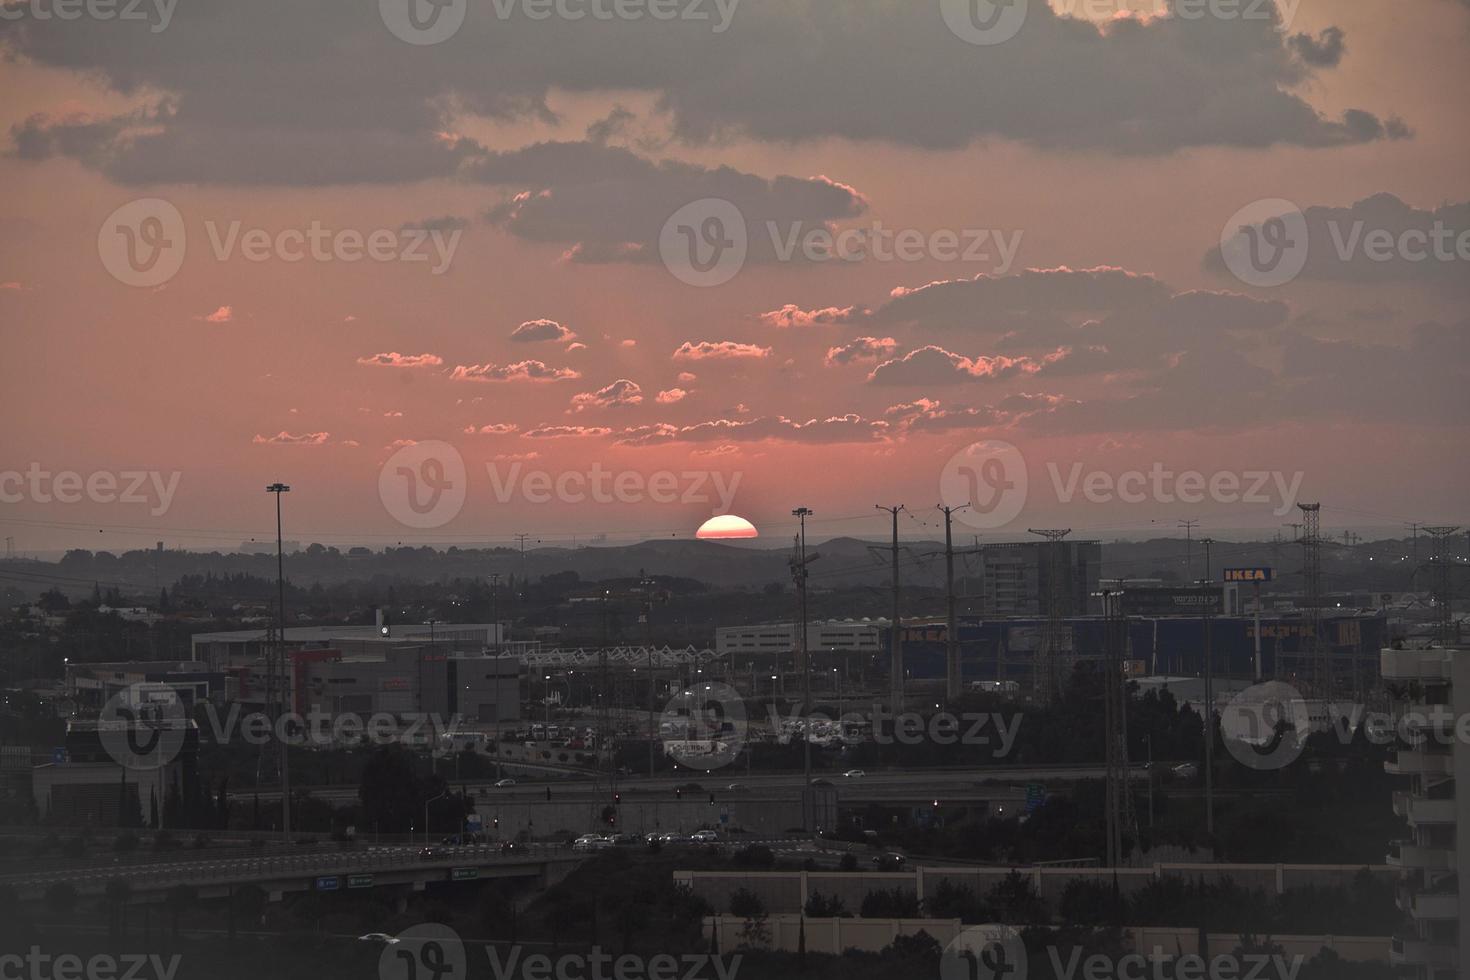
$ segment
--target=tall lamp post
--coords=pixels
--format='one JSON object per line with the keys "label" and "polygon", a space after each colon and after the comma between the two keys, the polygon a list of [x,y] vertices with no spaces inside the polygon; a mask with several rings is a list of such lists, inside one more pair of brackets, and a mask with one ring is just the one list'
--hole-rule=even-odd
{"label": "tall lamp post", "polygon": [[289,701],[288,687],[290,678],[287,663],[286,643],[284,633],[285,625],[282,523],[281,496],[292,488],[278,481],[268,486],[266,491],[274,494],[276,499],[278,579],[277,665],[280,671],[280,703],[277,724],[279,743],[279,762],[281,774],[282,826],[283,836],[289,840],[291,829],[289,761],[286,736],[279,723]]}
{"label": "tall lamp post", "polygon": [[799,645],[802,680],[803,713],[806,720],[803,730],[803,828],[808,834],[814,831],[811,760],[811,671],[807,619],[807,559],[805,536],[805,521],[812,512],[809,508],[799,507],[791,512],[799,521],[798,554],[796,565],[799,606]]}

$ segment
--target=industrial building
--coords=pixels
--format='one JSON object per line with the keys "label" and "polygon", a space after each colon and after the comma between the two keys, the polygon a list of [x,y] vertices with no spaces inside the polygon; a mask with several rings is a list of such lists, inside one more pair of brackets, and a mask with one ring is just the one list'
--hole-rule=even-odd
{"label": "industrial building", "polygon": [[[197,777],[198,728],[195,722],[174,711],[161,717],[128,721],[87,719],[72,719],[67,725],[64,746],[50,762],[31,770],[31,781],[37,813],[44,822],[66,825],[99,827],[146,826],[162,820],[166,803],[185,794]],[[133,746],[160,746],[159,755],[146,766],[124,766],[115,755],[116,746],[103,732],[110,726],[109,736],[120,736]]]}
{"label": "industrial building", "polygon": [[980,613],[992,617],[1031,617],[1049,615],[1053,579],[1059,580],[1056,594],[1060,615],[1073,616],[1087,613],[1091,596],[1097,592],[1102,558],[1102,545],[1096,541],[1052,541],[1035,540],[981,545],[975,553],[979,564],[980,590]]}
{"label": "industrial building", "polygon": [[1412,926],[1392,939],[1391,964],[1416,980],[1446,980],[1464,976],[1463,938],[1470,934],[1470,908],[1459,897],[1459,874],[1465,854],[1470,853],[1470,796],[1457,793],[1456,784],[1470,781],[1470,750],[1455,729],[1470,710],[1470,652],[1457,649],[1384,649],[1381,670],[1391,697],[1396,724],[1416,718],[1425,739],[1412,749],[1398,751],[1386,765],[1387,772],[1407,778],[1406,791],[1394,795],[1394,812],[1408,822],[1411,838],[1393,843],[1387,862],[1403,872],[1397,903]]}
{"label": "industrial building", "polygon": [[[815,622],[809,623],[807,629],[808,649],[815,653],[836,653],[875,654],[881,651],[888,620],[864,618]],[[798,627],[792,622],[717,628],[715,650],[719,657],[736,656],[787,655],[798,648]]]}

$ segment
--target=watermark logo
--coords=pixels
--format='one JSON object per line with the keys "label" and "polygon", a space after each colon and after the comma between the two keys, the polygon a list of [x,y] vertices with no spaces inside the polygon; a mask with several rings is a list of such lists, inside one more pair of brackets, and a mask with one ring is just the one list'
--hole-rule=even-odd
{"label": "watermark logo", "polygon": [[1028,0],[940,0],[941,15],[951,32],[968,43],[980,46],[989,46],[1003,43],[1014,38],[1020,31],[1027,17]]}
{"label": "watermark logo", "polygon": [[1018,931],[1009,926],[1001,924],[988,924],[965,928],[942,951],[940,962],[940,980],[1025,980],[1028,969],[1028,960],[1025,946]]}
{"label": "watermark logo", "polygon": [[1279,286],[1294,280],[1305,267],[1309,252],[1309,233],[1305,215],[1294,203],[1283,199],[1265,199],[1248,204],[1235,213],[1223,227],[1220,238],[1221,257],[1232,274],[1245,284],[1265,288]]}
{"label": "watermark logo", "polygon": [[740,209],[726,199],[706,198],[686,204],[671,215],[664,224],[659,237],[660,255],[668,271],[685,284],[698,287],[714,287],[728,282],[738,274],[746,260],[749,242],[745,219]]}
{"label": "watermark logo", "polygon": [[27,16],[34,21],[72,21],[84,18],[97,21],[134,21],[148,23],[150,32],[157,35],[168,28],[178,0],[25,0],[0,2],[0,21],[20,19]]}
{"label": "watermark logo", "polygon": [[674,696],[665,706],[660,723],[660,733],[665,752],[678,763],[690,768],[711,771],[727,766],[736,760],[745,745],[748,727],[743,699],[733,687],[717,682],[702,682]]}
{"label": "watermark logo", "polygon": [[972,527],[986,529],[1002,527],[1016,518],[1024,507],[1028,492],[1028,473],[1024,457],[1015,445],[999,440],[976,442],[954,454],[945,465],[940,478],[940,496],[945,505],[956,509],[960,520]]}
{"label": "watermark logo", "polygon": [[809,740],[819,742],[825,739],[851,744],[870,740],[880,746],[897,745],[914,746],[927,743],[943,746],[994,747],[992,754],[996,759],[1009,756],[1016,742],[1023,719],[1021,713],[1008,717],[998,712],[966,712],[958,715],[947,711],[938,711],[928,716],[915,712],[895,713],[883,702],[874,702],[870,710],[846,712],[836,720],[821,711],[805,712],[802,704],[791,705],[786,716],[781,716],[773,703],[767,707],[768,722],[772,730],[783,733],[800,733]]}
{"label": "watermark logo", "polygon": [[455,930],[444,924],[427,923],[414,926],[394,937],[396,941],[385,944],[379,959],[379,980],[464,980],[468,975],[468,959],[463,941]]}
{"label": "watermark logo", "polygon": [[[201,223],[213,258],[220,263],[237,259],[256,264],[272,261],[293,264],[305,261],[353,264],[358,262],[424,264],[435,277],[447,273],[463,233],[462,229],[418,228],[328,228],[316,219],[301,227],[287,227],[275,230],[248,225],[237,219],[223,221],[207,218]],[[119,281],[131,286],[156,287],[172,279],[181,269],[186,252],[187,232],[184,215],[171,202],[158,198],[145,198],[125,204],[109,215],[98,232],[98,251],[105,269]]]}
{"label": "watermark logo", "polygon": [[379,13],[384,24],[393,35],[404,42],[418,46],[426,46],[440,43],[454,36],[464,23],[468,7],[468,0],[379,0]]}
{"label": "watermark logo", "polygon": [[171,202],[160,198],[144,198],[127,203],[113,211],[104,221],[98,233],[98,252],[104,267],[117,280],[129,286],[154,287],[165,283],[179,271],[185,258],[187,237],[183,215]]}
{"label": "watermark logo", "polygon": [[98,717],[98,735],[102,746],[109,756],[127,770],[153,770],[165,767],[179,755],[184,745],[188,720],[184,707],[170,691],[163,696],[141,684],[133,684],[115,693],[104,705]]}
{"label": "watermark logo", "polygon": [[174,980],[183,957],[178,953],[165,957],[159,954],[132,953],[128,954],[97,954],[85,959],[76,954],[68,953],[55,954],[43,951],[40,946],[31,945],[26,954],[12,953],[0,954],[0,976],[17,980]]}
{"label": "watermark logo", "polygon": [[738,974],[743,954],[734,954],[728,960],[716,954],[657,954],[647,958],[630,952],[615,956],[594,945],[589,953],[571,952],[555,955],[537,952],[528,954],[517,944],[504,952],[494,946],[485,947],[494,980],[519,980],[523,978],[555,978],[559,980],[666,980],[700,977],[709,980],[733,980]]}
{"label": "watermark logo", "polygon": [[14,470],[0,471],[0,503],[10,504],[24,502],[73,504],[85,500],[99,504],[140,504],[146,506],[153,517],[163,516],[170,508],[181,477],[181,471],[170,472],[134,470],[112,471],[101,470],[85,474],[68,470],[54,472],[41,469],[40,464],[32,462],[25,472]]}
{"label": "watermark logo", "polygon": [[467,494],[467,475],[463,458],[455,447],[443,441],[427,441],[400,448],[384,464],[380,471],[378,485],[380,499],[390,516],[405,526],[421,530],[441,527],[453,520],[463,508]]}
{"label": "watermark logo", "polygon": [[1276,505],[1273,514],[1279,518],[1293,510],[1305,475],[1301,470],[1290,474],[1280,471],[1250,470],[1241,472],[1222,470],[1206,474],[1197,470],[1173,471],[1160,462],[1153,463],[1149,470],[1130,470],[1115,474],[1100,470],[1087,470],[1082,462],[1074,462],[1065,474],[1056,462],[1048,462],[1047,467],[1054,493],[1059,503],[1070,504],[1079,496],[1091,504],[1123,503],[1198,504],[1208,501],[1224,505],[1245,504]]}
{"label": "watermark logo", "polygon": [[1304,750],[1308,731],[1303,729],[1308,721],[1308,706],[1300,693],[1290,685],[1277,680],[1255,685],[1235,695],[1221,713],[1220,723],[1224,745],[1233,758],[1246,767],[1262,771],[1276,771],[1289,766],[1299,758]]}
{"label": "watermark logo", "polygon": [[660,470],[647,474],[632,470],[613,471],[604,468],[595,460],[586,471],[567,470],[556,474],[540,469],[525,470],[521,462],[512,463],[503,473],[495,462],[486,463],[486,468],[496,502],[504,504],[518,496],[532,504],[557,502],[567,504],[638,504],[648,501],[659,504],[697,505],[714,503],[716,514],[730,513],[743,474],[739,471],[729,475],[716,471],[682,471]]}

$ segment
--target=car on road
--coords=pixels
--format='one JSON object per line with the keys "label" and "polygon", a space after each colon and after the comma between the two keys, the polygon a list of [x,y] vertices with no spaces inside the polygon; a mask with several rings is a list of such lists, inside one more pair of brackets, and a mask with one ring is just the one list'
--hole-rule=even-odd
{"label": "car on road", "polygon": [[1192,763],[1183,763],[1172,767],[1171,772],[1177,778],[1187,780],[1193,779],[1198,776],[1200,771],[1198,766]]}
{"label": "car on road", "polygon": [[872,860],[875,867],[880,870],[902,871],[907,863],[904,855],[894,852],[891,852],[875,856]]}
{"label": "car on road", "polygon": [[433,859],[441,856],[441,851],[433,847],[423,847],[418,853],[419,860],[424,860]]}
{"label": "car on road", "polygon": [[811,781],[810,785],[814,787],[830,787],[834,784],[829,780],[825,778],[815,778]]}
{"label": "car on road", "polygon": [[398,944],[401,940],[394,936],[384,933],[378,932],[374,932],[359,936],[357,941],[380,943],[386,945]]}
{"label": "car on road", "polygon": [[844,778],[863,778],[866,774],[862,769],[854,769],[853,770],[849,770],[843,773]]}
{"label": "car on road", "polygon": [[508,788],[517,786],[517,781],[512,778],[504,778],[493,783],[494,788]]}
{"label": "car on road", "polygon": [[713,830],[702,830],[696,832],[689,837],[690,841],[696,843],[717,843],[719,839],[719,835]]}
{"label": "car on road", "polygon": [[573,841],[572,848],[575,851],[590,851],[598,848],[604,839],[601,835],[591,834],[580,836]]}
{"label": "car on road", "polygon": [[749,792],[748,787],[744,784],[736,782],[737,783],[730,783],[726,788],[726,792]]}

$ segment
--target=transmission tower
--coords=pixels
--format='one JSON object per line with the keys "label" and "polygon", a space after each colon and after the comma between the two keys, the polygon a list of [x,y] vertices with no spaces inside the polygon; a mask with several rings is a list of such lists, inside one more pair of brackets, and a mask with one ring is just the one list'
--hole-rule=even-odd
{"label": "transmission tower", "polygon": [[1046,538],[1047,567],[1046,602],[1047,623],[1037,656],[1034,678],[1037,697],[1045,702],[1060,699],[1062,661],[1069,650],[1063,650],[1062,635],[1063,602],[1066,594],[1065,585],[1066,546],[1063,541],[1072,529],[1027,529],[1031,533]]}
{"label": "transmission tower", "polygon": [[1129,768],[1127,744],[1127,687],[1123,666],[1127,647],[1126,620],[1120,615],[1118,594],[1104,592],[1105,619],[1104,658],[1102,666],[1104,708],[1105,712],[1107,781],[1106,790],[1107,822],[1107,866],[1117,868],[1124,858],[1123,842],[1125,837],[1136,837],[1137,829],[1129,782]]}
{"label": "transmission tower", "polygon": [[889,630],[890,683],[890,706],[895,715],[903,712],[904,670],[900,632],[901,628],[900,599],[898,515],[905,509],[903,505],[888,507],[876,505],[877,509],[890,513],[892,520],[891,568],[892,613]]}
{"label": "transmission tower", "polygon": [[1300,540],[1303,550],[1303,569],[1306,635],[1301,659],[1306,659],[1310,665],[1311,682],[1318,697],[1331,697],[1333,682],[1330,650],[1323,644],[1321,636],[1321,617],[1322,595],[1321,568],[1320,503],[1297,505],[1304,515]]}
{"label": "transmission tower", "polygon": [[1436,637],[1441,647],[1450,647],[1455,641],[1452,613],[1452,585],[1449,546],[1450,539],[1460,528],[1452,526],[1428,526],[1421,528],[1432,538],[1433,548],[1431,567],[1435,570],[1434,591],[1436,606]]}

